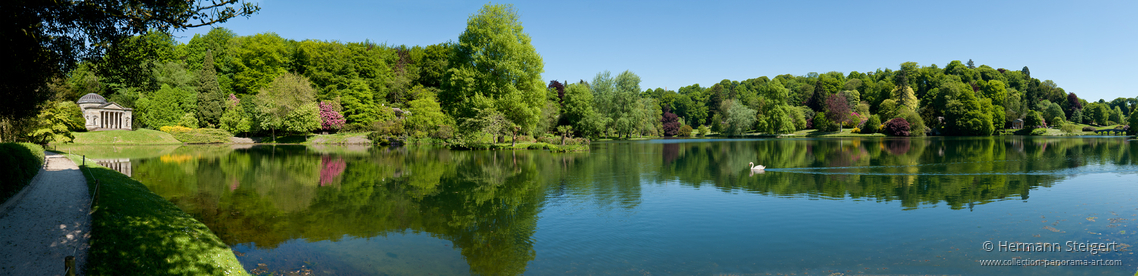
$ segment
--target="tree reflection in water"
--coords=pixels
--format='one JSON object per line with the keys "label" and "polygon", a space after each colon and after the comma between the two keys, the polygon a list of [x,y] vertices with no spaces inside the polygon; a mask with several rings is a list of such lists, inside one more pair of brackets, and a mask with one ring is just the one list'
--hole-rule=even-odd
{"label": "tree reflection in water", "polygon": [[[201,220],[230,245],[245,244],[268,250],[296,238],[309,242],[378,237],[411,231],[451,241],[462,252],[473,274],[521,274],[535,257],[533,236],[542,206],[551,200],[571,200],[629,210],[637,208],[642,186],[676,182],[693,187],[710,186],[729,192],[740,191],[771,196],[898,201],[907,209],[943,203],[956,210],[1008,198],[1027,199],[1031,188],[1048,187],[1086,165],[1134,165],[1138,153],[1122,139],[1008,138],[868,139],[786,139],[709,141],[669,140],[594,144],[593,152],[557,154],[541,151],[454,151],[426,148],[372,148],[365,151],[330,152],[297,146],[259,146],[248,149],[209,150],[210,154],[199,154],[200,148],[182,147],[172,153],[195,158],[151,158],[134,161],[135,178]],[[765,174],[749,174],[748,161],[769,166]]]}

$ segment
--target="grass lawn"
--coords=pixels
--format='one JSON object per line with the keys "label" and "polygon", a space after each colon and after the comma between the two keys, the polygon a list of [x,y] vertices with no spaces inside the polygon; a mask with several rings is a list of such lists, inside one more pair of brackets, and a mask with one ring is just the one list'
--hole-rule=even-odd
{"label": "grass lawn", "polygon": [[[86,275],[250,275],[236,259],[231,249],[216,236],[208,227],[184,212],[172,203],[148,190],[144,185],[122,174],[97,165],[89,159],[85,166],[79,156],[68,155],[84,172],[90,191],[96,195],[92,215],[92,229]],[[95,178],[100,181],[96,192]]]}
{"label": "grass lawn", "polygon": [[176,139],[171,135],[167,133],[155,130],[146,129],[134,130],[136,131],[122,130],[84,132],[74,132],[72,133],[75,138],[72,143],[77,144],[108,145],[143,145],[166,144],[182,144],[182,142]]}
{"label": "grass lawn", "polygon": [[318,134],[307,137],[305,143],[312,144],[371,144],[371,141],[367,139],[368,133],[336,133],[334,134]]}

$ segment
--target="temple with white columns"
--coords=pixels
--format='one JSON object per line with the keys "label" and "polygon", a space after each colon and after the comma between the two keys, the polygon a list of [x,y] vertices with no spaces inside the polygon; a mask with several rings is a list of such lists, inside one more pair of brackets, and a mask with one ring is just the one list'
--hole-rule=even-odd
{"label": "temple with white columns", "polygon": [[109,102],[103,97],[92,92],[81,97],[77,102],[82,111],[83,115],[86,120],[86,128],[88,131],[111,130],[132,130],[132,109],[124,107],[114,102]]}

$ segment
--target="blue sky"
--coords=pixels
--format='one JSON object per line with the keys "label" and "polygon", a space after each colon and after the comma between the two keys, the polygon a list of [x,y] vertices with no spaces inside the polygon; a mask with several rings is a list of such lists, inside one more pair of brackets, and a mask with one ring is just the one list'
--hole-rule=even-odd
{"label": "blue sky", "polygon": [[[936,64],[941,67],[953,60],[974,60],[976,64],[1018,70],[1027,65],[1036,79],[1049,80],[1089,101],[1138,96],[1132,81],[1138,74],[1138,22],[1133,15],[1138,8],[1138,1],[768,1],[510,1],[517,9],[526,32],[531,35],[533,44],[545,61],[545,80],[591,80],[598,72],[631,70],[642,78],[641,88],[665,87],[672,90],[696,83],[707,86],[725,79],[738,80],[783,74],[803,75],[809,72],[864,72],[887,68],[897,69],[902,62],[913,61],[923,65]],[[455,40],[464,29],[467,18],[488,2],[429,0],[403,1],[329,1],[259,0],[262,11],[250,18],[238,18],[218,26],[228,28],[242,36],[271,31],[289,39],[336,40],[346,42],[369,40],[390,45],[426,45]],[[209,32],[204,27],[174,34],[186,42],[194,33]]]}

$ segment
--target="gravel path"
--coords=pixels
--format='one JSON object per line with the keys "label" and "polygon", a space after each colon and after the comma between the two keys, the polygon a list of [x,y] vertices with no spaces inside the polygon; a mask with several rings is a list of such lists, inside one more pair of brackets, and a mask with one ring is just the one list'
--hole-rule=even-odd
{"label": "gravel path", "polygon": [[0,275],[65,275],[64,257],[69,256],[76,256],[77,275],[82,275],[89,244],[91,221],[89,210],[90,199],[85,179],[75,163],[61,155],[47,152],[47,167],[39,172],[25,189],[23,197],[14,202],[11,208],[0,210]]}

